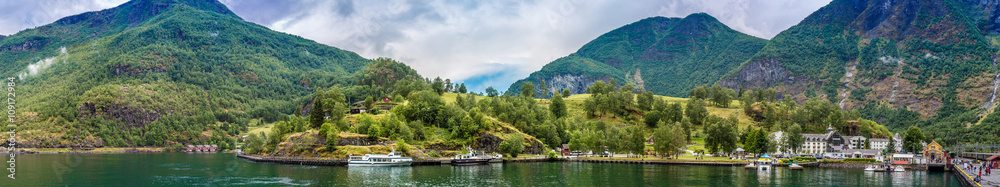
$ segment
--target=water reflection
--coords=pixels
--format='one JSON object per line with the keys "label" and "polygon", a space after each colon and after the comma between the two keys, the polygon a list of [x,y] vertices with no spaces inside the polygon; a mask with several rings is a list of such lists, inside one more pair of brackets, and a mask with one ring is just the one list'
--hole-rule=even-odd
{"label": "water reflection", "polygon": [[[53,162],[62,162],[66,155],[25,155],[18,157],[18,179],[0,186],[143,186],[151,184],[159,186],[229,186],[233,185],[268,186],[306,185],[317,186],[807,186],[811,187],[828,186],[959,186],[957,178],[950,173],[915,171],[887,173],[883,172],[865,172],[860,169],[839,169],[807,168],[803,170],[791,170],[778,166],[769,171],[746,170],[741,167],[724,167],[704,166],[608,164],[571,162],[551,163],[530,163],[496,164],[469,166],[358,167],[299,166],[248,162],[225,154],[199,154],[195,155],[164,153],[160,154],[122,154],[80,155],[84,161],[74,167],[60,168],[51,168]],[[64,181],[58,178],[61,171]]]}
{"label": "water reflection", "polygon": [[375,185],[380,186],[396,184],[412,184],[407,181],[412,181],[412,173],[413,167],[348,167],[348,178],[353,183],[365,186],[370,186]]}

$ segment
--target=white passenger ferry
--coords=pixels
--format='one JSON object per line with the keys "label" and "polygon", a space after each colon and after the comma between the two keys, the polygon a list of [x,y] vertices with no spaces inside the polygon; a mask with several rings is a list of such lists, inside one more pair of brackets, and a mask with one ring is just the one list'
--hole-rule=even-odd
{"label": "white passenger ferry", "polygon": [[388,154],[367,154],[363,156],[350,156],[348,162],[348,166],[352,167],[357,166],[370,167],[393,166],[408,166],[412,164],[413,160],[411,157],[403,157],[399,155],[399,152],[393,151]]}

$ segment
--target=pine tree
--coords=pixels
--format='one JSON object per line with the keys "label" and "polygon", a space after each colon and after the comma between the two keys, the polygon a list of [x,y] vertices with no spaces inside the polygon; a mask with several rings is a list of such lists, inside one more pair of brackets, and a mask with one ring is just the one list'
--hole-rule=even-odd
{"label": "pine tree", "polygon": [[[310,113],[310,123],[312,128],[316,128],[321,126],[323,123],[325,118],[325,114],[322,109],[324,109],[322,99],[318,97],[320,95],[316,95],[318,96],[314,98],[313,110]],[[317,91],[318,93],[322,91]]]}

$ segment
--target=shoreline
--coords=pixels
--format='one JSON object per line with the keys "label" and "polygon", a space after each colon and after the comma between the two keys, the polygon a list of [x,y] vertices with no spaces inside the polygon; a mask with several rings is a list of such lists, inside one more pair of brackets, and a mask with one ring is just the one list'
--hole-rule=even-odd
{"label": "shoreline", "polygon": [[[346,158],[322,159],[303,158],[281,157],[264,156],[256,155],[238,154],[236,157],[252,162],[265,163],[286,164],[291,165],[304,165],[327,166],[347,166]],[[490,163],[502,162],[505,163],[528,162],[557,162],[568,161],[568,159],[558,158],[553,159],[545,157],[527,158],[503,159],[502,161],[491,161]],[[443,158],[437,159],[426,159],[414,160],[411,166],[440,165],[450,165],[451,159]]]}
{"label": "shoreline", "polygon": [[37,154],[72,154],[76,153],[85,154],[107,154],[130,153],[157,153],[174,152],[172,151],[166,151],[164,147],[154,147],[132,148],[125,147],[121,148],[97,148],[89,150],[73,150],[69,148],[23,148],[15,150],[16,151],[4,150],[0,151],[0,154],[14,154],[18,155]]}
{"label": "shoreline", "polygon": [[[729,162],[707,161],[662,160],[652,160],[610,159],[574,158],[558,158],[535,157],[531,158],[525,158],[503,159],[502,163],[548,162],[576,162],[599,163],[626,164],[653,165],[683,165],[706,166],[735,167],[741,167],[747,164],[744,162]],[[329,159],[296,158],[288,157],[277,157],[240,154],[235,156],[251,162],[298,165],[335,166],[346,166],[347,162],[343,158]],[[831,163],[810,162],[799,164],[802,166],[808,168],[845,169],[862,169],[869,164],[855,163]],[[435,165],[448,165],[451,159],[431,159],[427,160],[414,160],[412,166]],[[908,165],[906,167],[913,171],[925,171],[925,168],[918,169]],[[775,164],[774,167],[788,167],[788,164]]]}

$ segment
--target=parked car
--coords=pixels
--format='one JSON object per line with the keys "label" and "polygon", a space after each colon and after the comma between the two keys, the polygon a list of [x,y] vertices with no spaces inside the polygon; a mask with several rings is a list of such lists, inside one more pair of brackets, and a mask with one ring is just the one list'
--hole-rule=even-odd
{"label": "parked car", "polygon": [[580,151],[572,151],[570,155],[571,156],[579,156],[583,153]]}
{"label": "parked car", "polygon": [[599,153],[598,157],[610,157],[610,153],[607,151],[603,151],[605,152]]}

